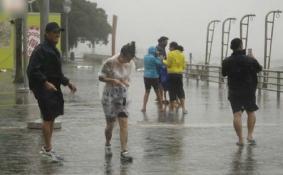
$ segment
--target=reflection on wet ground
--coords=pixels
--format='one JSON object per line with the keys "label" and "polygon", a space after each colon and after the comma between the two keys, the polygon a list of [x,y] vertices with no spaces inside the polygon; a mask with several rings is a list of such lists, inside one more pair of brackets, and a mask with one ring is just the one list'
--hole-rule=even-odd
{"label": "reflection on wet ground", "polygon": [[[282,107],[276,98],[276,93],[263,91],[258,101],[260,109],[257,113],[257,124],[255,132],[258,145],[254,147],[245,145],[242,149],[235,145],[236,138],[232,125],[232,116],[230,106],[227,100],[227,91],[226,86],[219,87],[218,84],[207,84],[203,82],[198,83],[194,80],[184,81],[186,96],[186,105],[189,111],[188,115],[182,115],[180,111],[171,115],[167,113],[159,113],[155,101],[155,95],[151,94],[146,113],[140,112],[144,90],[142,72],[137,72],[133,75],[130,90],[129,145],[130,151],[135,161],[131,164],[123,164],[120,160],[120,147],[118,126],[114,130],[112,146],[114,154],[112,158],[104,157],[104,117],[100,102],[100,98],[103,84],[98,83],[97,74],[100,65],[96,63],[77,62],[65,65],[64,70],[70,79],[75,82],[78,88],[78,94],[70,94],[67,89],[63,90],[66,102],[65,115],[61,118],[63,128],[55,132],[54,142],[56,150],[65,157],[65,161],[60,164],[50,163],[39,155],[42,139],[40,131],[26,129],[26,122],[39,118],[39,111],[32,93],[15,93],[17,88],[12,83],[12,74],[8,72],[0,74],[0,174],[74,174],[137,175],[181,175],[194,174],[198,175],[211,174],[229,174],[233,175],[244,174],[250,175],[257,174],[283,174],[283,141],[281,137],[283,133],[282,124]],[[247,120],[245,115],[242,120]],[[248,132],[244,128],[244,133]]]}

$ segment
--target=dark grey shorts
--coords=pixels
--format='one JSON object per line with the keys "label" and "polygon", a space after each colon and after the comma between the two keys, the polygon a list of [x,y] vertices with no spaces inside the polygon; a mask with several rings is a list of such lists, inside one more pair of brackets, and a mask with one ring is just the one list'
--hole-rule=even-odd
{"label": "dark grey shorts", "polygon": [[239,112],[241,111],[243,112],[244,110],[248,112],[253,112],[259,109],[257,105],[256,104],[256,99],[255,94],[249,95],[242,95],[238,94],[240,95],[229,95],[229,99],[233,113]]}

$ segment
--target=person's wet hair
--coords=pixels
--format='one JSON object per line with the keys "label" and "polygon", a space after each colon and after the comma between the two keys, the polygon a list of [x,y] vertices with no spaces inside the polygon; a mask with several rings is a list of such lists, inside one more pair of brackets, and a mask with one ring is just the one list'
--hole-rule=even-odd
{"label": "person's wet hair", "polygon": [[184,50],[183,46],[179,45],[178,46],[177,50],[181,51],[182,53]]}
{"label": "person's wet hair", "polygon": [[158,43],[160,43],[169,39],[167,38],[169,37],[163,36],[158,39]]}
{"label": "person's wet hair", "polygon": [[173,42],[170,43],[169,46],[171,49],[176,50],[177,50],[179,46],[178,43],[173,41]]}
{"label": "person's wet hair", "polygon": [[135,56],[136,50],[135,43],[133,40],[132,42],[125,45],[121,48],[121,53],[125,56],[132,58],[136,57]]}
{"label": "person's wet hair", "polygon": [[237,50],[241,48],[243,44],[241,39],[239,38],[235,38],[231,41],[230,48],[233,50]]}

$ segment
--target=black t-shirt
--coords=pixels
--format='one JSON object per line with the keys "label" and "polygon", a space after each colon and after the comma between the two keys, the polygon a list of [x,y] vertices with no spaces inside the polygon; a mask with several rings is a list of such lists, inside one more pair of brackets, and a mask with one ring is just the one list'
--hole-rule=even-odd
{"label": "black t-shirt", "polygon": [[254,93],[256,89],[257,85],[257,73],[261,71],[262,67],[255,58],[250,57],[245,55],[245,51],[235,51],[231,56],[225,59],[224,60],[222,64],[222,75],[224,76],[228,76],[228,81],[229,93],[238,93],[245,94]]}
{"label": "black t-shirt", "polygon": [[163,57],[161,58],[166,59],[166,55],[167,57],[166,52],[166,51],[164,47],[162,47],[159,45],[156,46],[157,52],[157,56],[159,57]]}

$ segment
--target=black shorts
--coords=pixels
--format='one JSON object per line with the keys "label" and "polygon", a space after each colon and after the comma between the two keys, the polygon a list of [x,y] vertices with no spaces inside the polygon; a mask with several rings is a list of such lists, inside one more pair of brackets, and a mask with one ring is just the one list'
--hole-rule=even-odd
{"label": "black shorts", "polygon": [[148,78],[144,77],[144,82],[146,91],[149,92],[150,92],[151,87],[153,87],[153,88],[156,92],[159,88],[159,78]]}
{"label": "black shorts", "polygon": [[43,120],[46,121],[52,121],[60,115],[63,115],[64,113],[64,104],[63,95],[60,89],[58,87],[58,91],[51,91],[47,90],[44,88],[40,89],[32,90],[38,102],[38,104],[42,117]]}
{"label": "black shorts", "polygon": [[170,101],[174,101],[178,99],[184,99],[185,97],[185,95],[183,87],[183,78],[182,74],[168,74],[169,93],[169,97]]}
{"label": "black shorts", "polygon": [[244,94],[233,94],[232,96],[230,93],[228,98],[230,102],[233,113],[239,112],[241,111],[243,112],[244,110],[248,112],[253,112],[259,109],[257,105],[256,104],[256,98],[255,94],[250,95]]}

